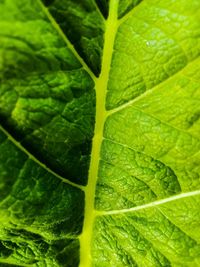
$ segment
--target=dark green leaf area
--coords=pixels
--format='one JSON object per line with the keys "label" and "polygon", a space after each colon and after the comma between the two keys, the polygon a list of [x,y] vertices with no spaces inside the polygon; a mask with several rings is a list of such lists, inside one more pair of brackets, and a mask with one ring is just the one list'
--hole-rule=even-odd
{"label": "dark green leaf area", "polygon": [[[104,23],[102,16],[98,11],[94,2],[90,0],[81,1],[77,0],[67,0],[69,1],[61,0],[55,0],[50,5],[48,1],[42,1],[47,4],[50,12],[63,31],[85,61],[97,76],[100,72],[101,66],[101,60],[103,45]],[[105,3],[102,3],[102,7],[105,11]]]}
{"label": "dark green leaf area", "polygon": [[[33,264],[32,266],[71,266],[71,262],[77,263],[79,258],[78,253],[79,242],[77,241],[77,237],[80,233],[82,229],[84,202],[84,195],[82,191],[76,188],[64,183],[57,177],[47,171],[23,152],[14,144],[1,131],[0,136],[0,169],[1,173],[0,184],[1,195],[0,202],[0,222],[1,258],[10,263],[18,263],[21,267],[20,263]],[[65,257],[65,264],[63,262]]]}
{"label": "dark green leaf area", "polygon": [[98,6],[105,18],[109,17],[108,16],[109,4],[109,0],[96,0],[96,2]]}
{"label": "dark green leaf area", "polygon": [[2,55],[2,66],[0,66],[0,118],[1,122],[6,129],[13,133],[14,137],[20,141],[27,149],[50,168],[64,177],[77,183],[86,184],[87,182],[89,159],[91,148],[91,140],[93,136],[95,109],[95,102],[94,83],[73,54],[48,20],[44,12],[39,5],[35,3],[30,6],[24,0],[23,13],[21,11],[21,4],[15,3],[13,9],[10,10],[8,1],[1,8],[0,4],[0,13],[7,13],[6,19],[2,16],[0,19],[1,37]]}
{"label": "dark green leaf area", "polygon": [[[40,267],[45,266],[68,267],[77,267],[79,259],[79,243],[77,239],[73,240],[68,240],[68,239],[57,241],[44,240],[38,237],[33,237],[27,232],[24,233],[24,237],[21,230],[6,229],[5,232],[7,236],[5,234],[5,239],[12,236],[12,241],[1,241],[0,247],[1,249],[1,260],[5,263],[0,263],[0,267],[12,266],[25,266]],[[29,237],[29,240],[26,238]]]}

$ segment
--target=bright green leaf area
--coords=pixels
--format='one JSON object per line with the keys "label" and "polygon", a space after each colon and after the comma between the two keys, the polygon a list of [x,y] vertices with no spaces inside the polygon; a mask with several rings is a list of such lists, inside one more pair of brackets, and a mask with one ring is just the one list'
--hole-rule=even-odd
{"label": "bright green leaf area", "polygon": [[82,0],[0,0],[0,267],[13,266],[50,267],[200,267],[200,261],[200,56],[200,0]]}

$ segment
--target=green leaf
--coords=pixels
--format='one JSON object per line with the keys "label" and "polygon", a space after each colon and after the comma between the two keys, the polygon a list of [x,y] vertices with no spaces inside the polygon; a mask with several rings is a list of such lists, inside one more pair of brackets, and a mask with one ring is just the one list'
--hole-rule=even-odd
{"label": "green leaf", "polygon": [[65,267],[121,267],[128,266],[153,267],[157,266],[190,267],[200,267],[200,137],[200,0],[109,0],[98,1],[44,0],[0,0],[0,221],[0,266]]}

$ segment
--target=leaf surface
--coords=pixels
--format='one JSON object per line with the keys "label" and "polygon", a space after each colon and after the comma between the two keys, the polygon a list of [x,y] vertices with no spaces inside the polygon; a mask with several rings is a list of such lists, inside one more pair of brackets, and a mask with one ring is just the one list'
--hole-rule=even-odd
{"label": "leaf surface", "polygon": [[81,1],[0,0],[0,211],[0,266],[55,266],[78,267],[169,266],[198,267],[200,263],[200,217],[199,213],[200,195],[200,142],[199,138],[200,126],[200,2],[196,0],[189,1],[183,0],[153,0],[133,1],[123,0],[97,1],[91,0]]}

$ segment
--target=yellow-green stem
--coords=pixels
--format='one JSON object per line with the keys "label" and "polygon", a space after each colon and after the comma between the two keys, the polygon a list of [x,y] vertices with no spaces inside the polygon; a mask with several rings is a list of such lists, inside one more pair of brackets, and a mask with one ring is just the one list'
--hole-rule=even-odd
{"label": "yellow-green stem", "polygon": [[118,24],[117,20],[118,0],[110,0],[109,11],[109,15],[105,25],[106,29],[104,39],[104,45],[102,61],[102,66],[101,73],[98,79],[96,79],[96,119],[94,136],[93,140],[91,158],[88,181],[88,184],[85,191],[85,215],[84,220],[83,231],[79,239],[80,241],[80,263],[79,267],[90,267],[92,259],[91,258],[91,248],[92,234],[95,217],[94,207],[95,197],[95,193],[96,185],[98,177],[98,169],[100,157],[100,152],[103,135],[104,124],[106,117],[106,111],[105,107],[106,101],[106,95],[108,82],[111,63],[113,51],[114,42]]}

